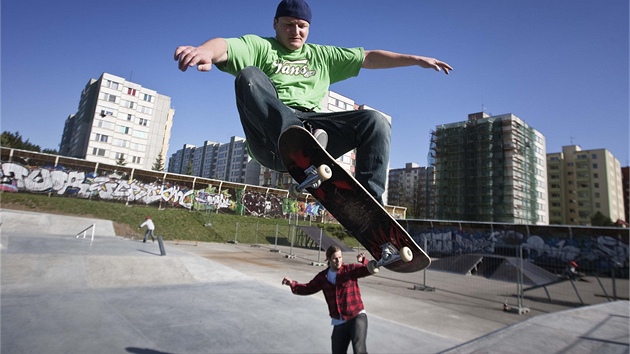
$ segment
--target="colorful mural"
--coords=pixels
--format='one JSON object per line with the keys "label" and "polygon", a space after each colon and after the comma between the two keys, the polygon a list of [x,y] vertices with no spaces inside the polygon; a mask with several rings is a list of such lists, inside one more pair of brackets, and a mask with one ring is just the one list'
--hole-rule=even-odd
{"label": "colorful mural", "polygon": [[[14,162],[3,162],[0,172],[0,191],[7,192],[51,193],[58,196],[115,201],[183,208],[202,211],[218,211],[258,217],[285,218],[292,216],[309,217],[319,221],[332,219],[318,203],[294,200],[282,195],[265,192],[248,186],[223,188],[211,185],[198,190],[166,180],[156,179],[138,170],[131,181],[125,172],[109,171],[87,172],[61,166],[51,167],[27,166]],[[513,251],[521,247],[526,260],[561,265],[571,260],[578,260],[582,266],[600,270],[616,268],[625,269],[627,275],[629,252],[628,242],[629,236],[628,229],[477,223],[417,220],[402,220],[403,224],[418,243],[433,257],[470,253],[493,254],[505,256],[516,256]],[[142,182],[142,178],[152,182]]]}

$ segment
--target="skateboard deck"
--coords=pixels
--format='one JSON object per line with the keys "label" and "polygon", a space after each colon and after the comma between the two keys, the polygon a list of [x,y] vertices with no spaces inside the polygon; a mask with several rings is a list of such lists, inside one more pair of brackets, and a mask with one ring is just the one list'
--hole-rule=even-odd
{"label": "skateboard deck", "polygon": [[292,194],[301,192],[302,187],[323,205],[339,222],[352,235],[358,240],[375,259],[377,268],[383,266],[391,271],[406,273],[422,270],[430,265],[430,259],[405,230],[364,188],[361,184],[342,167],[322,148],[309,131],[301,127],[294,126],[286,129],[279,138],[278,147],[283,164],[291,175],[302,186],[292,187]]}

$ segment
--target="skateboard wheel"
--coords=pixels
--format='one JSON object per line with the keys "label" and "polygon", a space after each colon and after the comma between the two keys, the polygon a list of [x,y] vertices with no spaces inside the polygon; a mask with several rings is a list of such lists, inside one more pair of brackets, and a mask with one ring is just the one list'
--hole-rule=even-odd
{"label": "skateboard wheel", "polygon": [[372,260],[370,261],[369,261],[367,266],[368,270],[371,274],[375,274],[379,272],[379,268],[376,265],[376,261]]}
{"label": "skateboard wheel", "polygon": [[406,247],[402,247],[400,251],[400,255],[403,262],[410,262],[413,258],[413,253],[409,248],[405,246]]}
{"label": "skateboard wheel", "polygon": [[319,166],[317,172],[321,180],[324,181],[330,179],[332,176],[332,171],[329,166],[328,166],[324,164],[324,165]]}
{"label": "skateboard wheel", "polygon": [[301,192],[297,190],[298,185],[296,184],[292,184],[289,189],[289,195],[293,198],[297,199],[302,193]]}

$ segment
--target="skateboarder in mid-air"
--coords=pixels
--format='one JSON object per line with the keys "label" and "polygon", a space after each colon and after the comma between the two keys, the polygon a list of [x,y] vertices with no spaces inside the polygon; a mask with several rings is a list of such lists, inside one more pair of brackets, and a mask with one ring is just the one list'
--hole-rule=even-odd
{"label": "skateboarder in mid-air", "polygon": [[307,44],[311,21],[311,10],[304,0],[282,0],[278,6],[273,22],[276,37],[263,37],[248,35],[238,38],[214,38],[198,46],[178,46],[174,54],[180,70],[185,71],[192,66],[203,72],[211,70],[213,64],[220,70],[236,75],[235,86],[237,107],[246,137],[249,153],[262,165],[278,171],[287,171],[278,155],[277,144],[279,136],[287,127],[295,125],[306,127],[335,159],[356,148],[355,177],[376,200],[383,204],[382,195],[385,189],[390,150],[391,125],[383,115],[373,110],[356,110],[328,113],[318,113],[320,103],[327,93],[330,84],[358,75],[362,68],[372,69],[417,66],[447,73],[453,68],[446,63],[434,58],[376,50]]}
{"label": "skateboarder in mid-air", "polygon": [[366,277],[371,274],[366,266],[367,261],[363,253],[357,254],[357,261],[361,264],[344,264],[342,260],[342,250],[336,246],[330,246],[326,252],[326,260],[329,267],[319,273],[307,284],[302,284],[287,277],[283,279],[282,284],[289,286],[294,294],[301,295],[311,295],[323,290],[328,307],[333,326],[332,341],[332,353],[346,353],[351,342],[354,353],[367,353],[366,342],[368,323],[358,284],[358,278]]}

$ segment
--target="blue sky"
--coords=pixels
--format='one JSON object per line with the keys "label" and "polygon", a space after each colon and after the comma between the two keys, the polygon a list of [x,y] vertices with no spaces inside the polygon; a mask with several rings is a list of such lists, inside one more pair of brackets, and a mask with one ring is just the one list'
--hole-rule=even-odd
{"label": "blue sky", "polygon": [[[548,153],[561,151],[562,146],[576,144],[585,149],[607,148],[625,166],[629,165],[629,9],[627,0],[401,0],[397,1],[345,0],[310,0],[313,16],[309,43],[388,50],[437,57],[455,68],[450,75],[413,67],[384,70],[363,70],[358,77],[332,85],[332,90],[391,115],[393,119],[391,168],[401,168],[407,161],[425,165],[431,131],[438,125],[466,120],[468,114],[484,110],[493,115],[513,113],[546,136]],[[81,91],[91,78],[97,78],[104,72],[120,76],[171,97],[175,113],[168,157],[186,143],[201,145],[203,141],[228,142],[231,136],[243,136],[234,102],[233,77],[214,69],[204,74],[192,69],[183,74],[177,67],[172,55],[177,45],[197,45],[212,37],[232,37],[250,33],[273,37],[272,22],[278,0],[206,1],[144,0],[78,1],[1,0],[1,131],[19,131],[23,137],[44,148],[58,148],[65,119],[77,110]]]}

